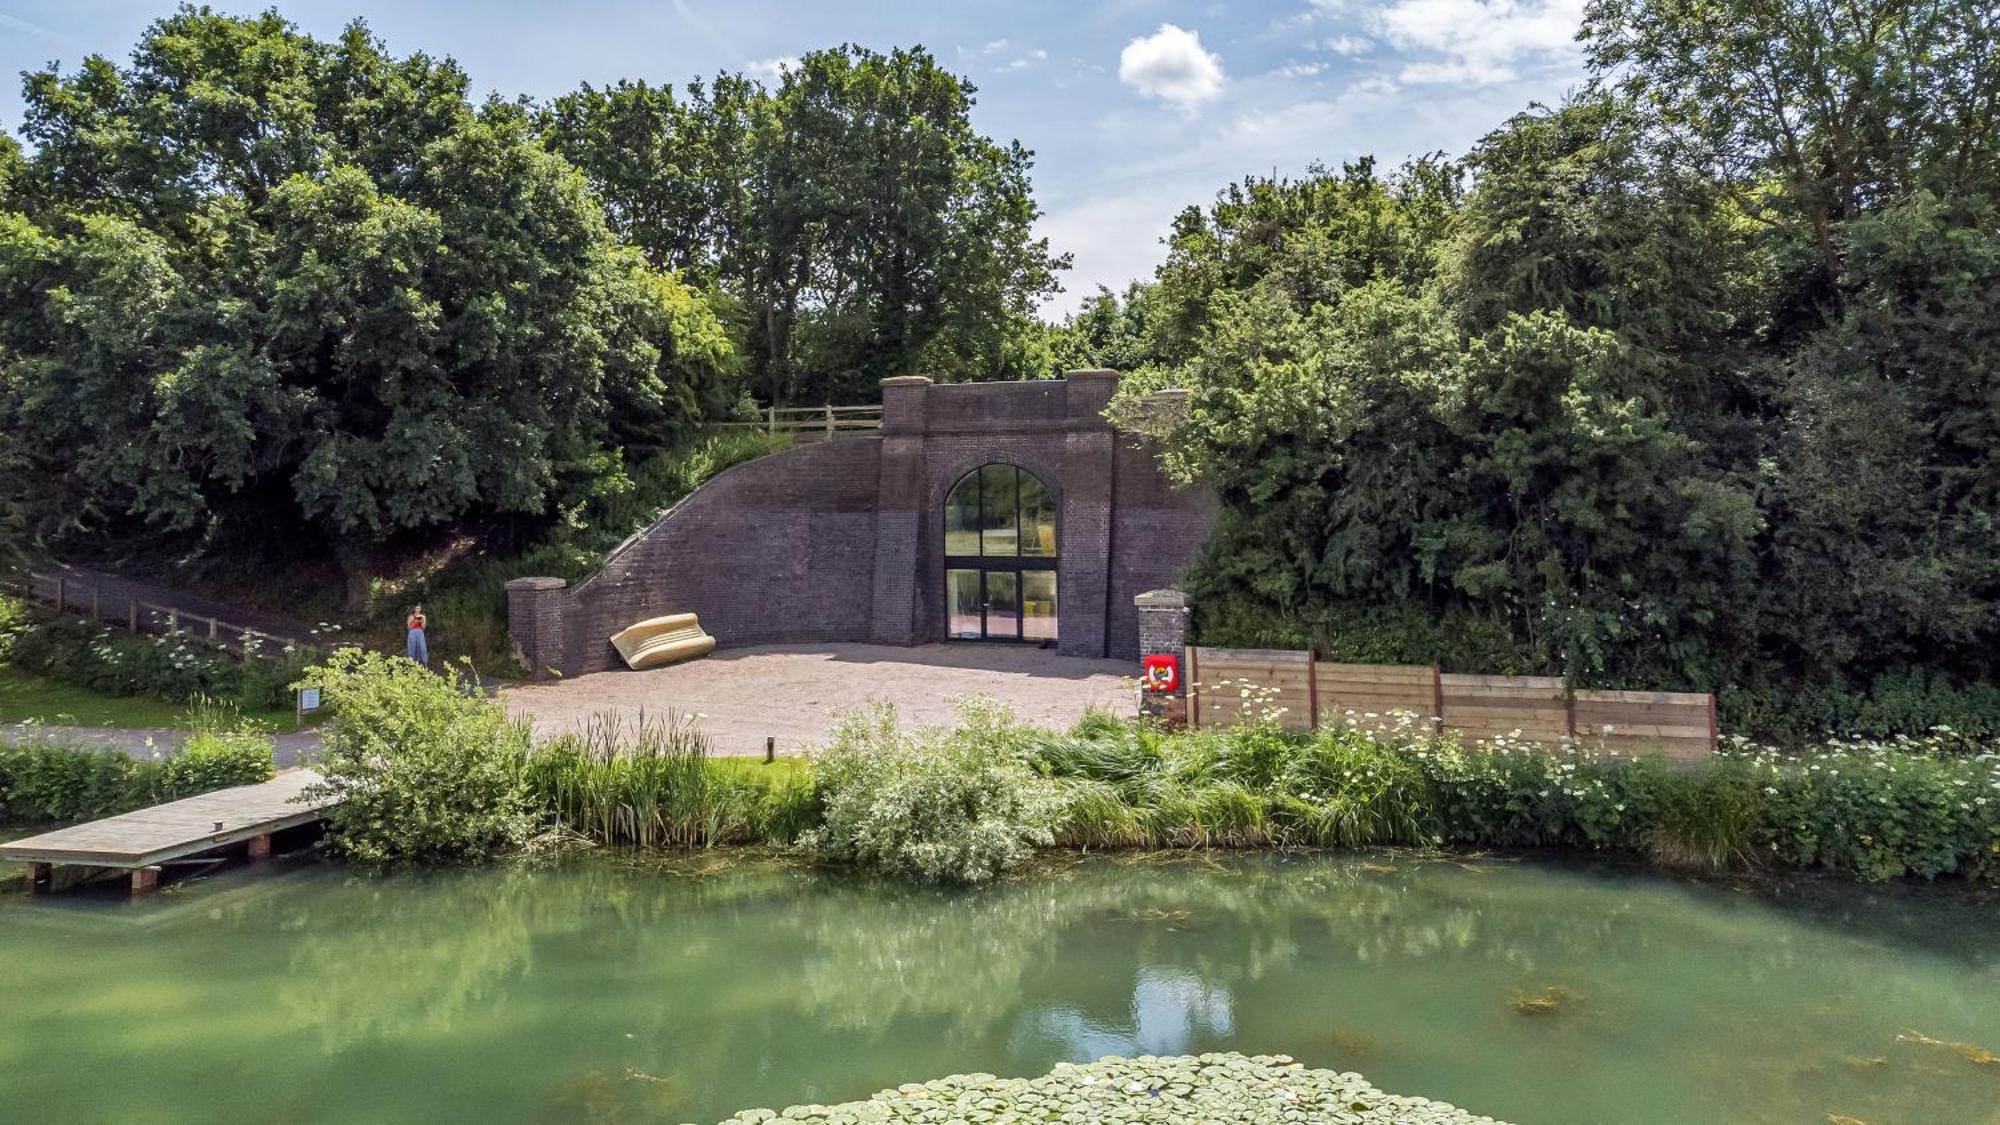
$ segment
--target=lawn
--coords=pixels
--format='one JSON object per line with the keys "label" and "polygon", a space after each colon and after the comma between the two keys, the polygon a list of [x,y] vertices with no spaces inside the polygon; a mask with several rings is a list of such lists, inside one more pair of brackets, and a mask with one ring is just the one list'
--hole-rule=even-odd
{"label": "lawn", "polygon": [[[186,706],[146,696],[114,697],[62,684],[31,673],[0,664],[0,723],[13,723],[31,720],[53,725],[129,728],[178,728],[186,725]],[[246,717],[260,720],[289,731],[294,717],[291,711],[249,712]]]}

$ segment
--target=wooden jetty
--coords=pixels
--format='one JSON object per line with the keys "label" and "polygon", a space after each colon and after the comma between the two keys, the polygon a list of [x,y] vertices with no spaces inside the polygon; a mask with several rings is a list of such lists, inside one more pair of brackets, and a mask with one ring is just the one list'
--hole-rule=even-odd
{"label": "wooden jetty", "polygon": [[81,866],[129,870],[134,893],[156,888],[162,864],[247,842],[250,858],[269,856],[273,833],[321,820],[333,800],[299,801],[302,790],[321,779],[311,770],[295,768],[264,783],[225,789],[6,843],[0,843],[0,860],[29,864],[31,886],[38,891],[49,887],[54,866]]}

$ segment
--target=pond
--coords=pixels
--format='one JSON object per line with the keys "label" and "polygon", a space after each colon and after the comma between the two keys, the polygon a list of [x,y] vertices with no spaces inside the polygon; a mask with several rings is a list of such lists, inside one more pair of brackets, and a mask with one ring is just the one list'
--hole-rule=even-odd
{"label": "pond", "polygon": [[[742,1107],[850,1100],[897,1083],[977,1070],[1021,1076],[1110,1053],[1275,1052],[1518,1122],[1824,1122],[1832,1112],[1872,1123],[2000,1121],[2000,1065],[1907,1034],[2000,1050],[2000,903],[1955,889],[1682,883],[1600,867],[1387,855],[1101,856],[1060,863],[1044,876],[972,893],[919,891],[813,872],[782,861],[705,857],[665,866],[598,858],[551,868],[365,876],[312,860],[223,874],[138,903],[84,896],[0,897],[0,1119],[56,1121],[710,1121]],[[1554,1009],[1523,1014],[1515,1000],[1548,997]]]}

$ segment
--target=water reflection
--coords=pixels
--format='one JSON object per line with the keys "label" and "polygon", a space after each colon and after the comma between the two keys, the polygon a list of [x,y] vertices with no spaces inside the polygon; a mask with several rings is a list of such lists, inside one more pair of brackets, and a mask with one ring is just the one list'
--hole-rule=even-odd
{"label": "water reflection", "polygon": [[[1031,1036],[1060,1043],[1064,1056],[1074,1061],[1090,1061],[1109,1055],[1131,1056],[1141,1054],[1173,1055],[1202,1052],[1207,1044],[1229,1041],[1234,1031],[1233,1002],[1228,987],[1208,984],[1193,973],[1173,968],[1151,966],[1141,969],[1132,991],[1129,1022],[1114,1024],[1094,1019],[1074,1007],[1056,1006],[1035,1011],[1028,1022]],[[1027,1046],[1017,1039],[1014,1044],[1017,1051]]]}
{"label": "water reflection", "polygon": [[[901,1081],[956,1072],[1038,1073],[1060,1059],[1221,1049],[1284,1053],[1518,1120],[1719,1121],[1821,1120],[1829,1110],[1865,1120],[1984,1121],[2000,1098],[1993,1069],[1897,1033],[2000,1048],[2000,909],[1958,894],[1685,885],[1577,868],[1388,857],[1096,857],[1036,879],[970,893],[921,891],[823,875],[783,863],[703,861],[666,871],[599,859],[564,868],[359,877],[331,867],[199,884],[160,902],[115,912],[47,903],[0,904],[0,960],[11,972],[0,1020],[0,1120],[31,1104],[47,1119],[558,1120],[712,1119],[740,1106],[849,1099]],[[76,1083],[31,1062],[55,1046],[76,1069],[122,1073],[117,1084]],[[1522,1016],[1510,1001],[1554,986],[1577,998],[1552,1015]],[[194,1040],[215,1064],[190,1071],[172,1046]]]}

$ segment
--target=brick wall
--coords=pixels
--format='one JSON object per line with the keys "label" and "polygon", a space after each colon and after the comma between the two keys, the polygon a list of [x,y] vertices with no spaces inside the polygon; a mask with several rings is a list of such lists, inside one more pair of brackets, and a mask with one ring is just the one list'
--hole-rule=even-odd
{"label": "brick wall", "polygon": [[1034,473],[1050,491],[1058,507],[1058,646],[1064,653],[1135,660],[1140,649],[1134,594],[1172,583],[1205,539],[1215,511],[1210,497],[1169,487],[1142,441],[1114,430],[1101,414],[1116,388],[1116,372],[1089,370],[1061,380],[935,386],[913,376],[885,380],[882,437],[800,447],[726,470],[614,553],[598,575],[572,589],[510,584],[510,629],[535,673],[577,675],[617,666],[608,636],[634,621],[670,612],[695,612],[720,643],[871,641],[892,644],[926,643],[944,638],[943,504],[952,484],[985,462],[1012,463]]}
{"label": "brick wall", "polygon": [[701,487],[613,555],[597,575],[567,593],[563,609],[564,641],[560,672],[572,676],[616,667],[618,659],[607,638],[634,621],[671,612],[695,612],[719,643],[868,641],[870,634],[880,443],[868,439],[802,446],[730,468]]}

